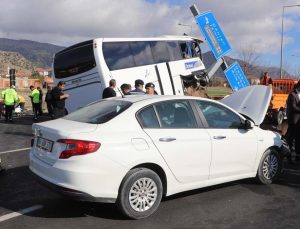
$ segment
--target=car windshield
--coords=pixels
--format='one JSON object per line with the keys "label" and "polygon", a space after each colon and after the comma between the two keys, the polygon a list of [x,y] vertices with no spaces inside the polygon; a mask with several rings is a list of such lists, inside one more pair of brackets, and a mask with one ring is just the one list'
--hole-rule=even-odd
{"label": "car windshield", "polygon": [[95,124],[101,124],[106,122],[112,119],[124,111],[132,105],[132,103],[127,101],[117,100],[105,100],[91,104],[72,113],[64,117],[64,119],[80,122]]}

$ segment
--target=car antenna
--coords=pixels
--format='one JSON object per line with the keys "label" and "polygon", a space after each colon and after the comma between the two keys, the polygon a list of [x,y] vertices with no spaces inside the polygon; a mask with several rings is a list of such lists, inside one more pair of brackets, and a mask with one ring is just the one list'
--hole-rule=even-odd
{"label": "car antenna", "polygon": [[125,96],[119,88],[118,86],[117,89],[121,95],[123,97],[121,98],[125,98]]}

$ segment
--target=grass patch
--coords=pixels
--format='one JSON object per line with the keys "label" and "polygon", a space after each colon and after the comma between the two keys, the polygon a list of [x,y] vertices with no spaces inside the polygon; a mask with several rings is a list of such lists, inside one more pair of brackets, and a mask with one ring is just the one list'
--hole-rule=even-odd
{"label": "grass patch", "polygon": [[208,87],[207,90],[208,95],[212,97],[217,96],[223,97],[227,95],[232,94],[232,90],[230,88],[218,87]]}

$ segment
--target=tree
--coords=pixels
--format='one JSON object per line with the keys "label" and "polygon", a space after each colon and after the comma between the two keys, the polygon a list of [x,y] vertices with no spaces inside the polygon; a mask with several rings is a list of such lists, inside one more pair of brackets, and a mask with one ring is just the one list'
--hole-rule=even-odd
{"label": "tree", "polygon": [[255,68],[261,57],[261,54],[256,51],[253,46],[243,46],[245,47],[240,47],[238,53],[239,58],[241,61],[240,65],[244,72],[246,76],[254,73]]}
{"label": "tree", "polygon": [[294,78],[299,79],[300,79],[300,66],[299,66],[295,68],[294,73]]}

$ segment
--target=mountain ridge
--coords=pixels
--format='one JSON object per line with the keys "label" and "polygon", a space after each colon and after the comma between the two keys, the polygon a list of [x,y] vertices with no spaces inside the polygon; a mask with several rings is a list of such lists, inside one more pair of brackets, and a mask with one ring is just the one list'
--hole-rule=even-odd
{"label": "mountain ridge", "polygon": [[[21,54],[24,58],[31,62],[33,67],[49,68],[51,66],[53,55],[64,48],[64,47],[51,44],[47,43],[42,43],[34,41],[26,40],[17,40],[5,38],[0,38],[0,51],[13,53],[17,53]],[[26,70],[32,70],[34,69],[24,68]],[[0,69],[1,72],[6,69]],[[11,65],[15,65],[14,63],[10,63]],[[3,61],[1,62],[5,62],[5,60]]]}

